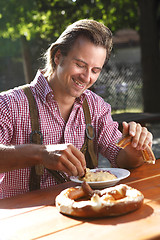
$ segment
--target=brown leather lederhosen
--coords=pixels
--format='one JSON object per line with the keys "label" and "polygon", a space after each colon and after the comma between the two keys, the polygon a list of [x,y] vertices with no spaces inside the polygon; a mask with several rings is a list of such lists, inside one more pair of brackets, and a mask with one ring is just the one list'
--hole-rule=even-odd
{"label": "brown leather lederhosen", "polygon": [[[91,126],[91,121],[90,112],[87,100],[85,99],[83,103],[83,109],[85,117],[86,127],[85,141],[81,149],[81,152],[85,155],[86,163],[87,167],[92,168],[97,167],[98,163],[96,155],[94,151],[94,146],[93,142],[94,136],[94,130],[92,124]],[[20,87],[24,92],[28,99],[29,105],[30,114],[32,131],[30,135],[30,143],[41,144],[43,144],[43,136],[40,130],[39,125],[39,116],[37,107],[35,99],[30,89],[28,84],[25,85]],[[40,189],[40,178],[44,171],[44,166],[42,165],[37,165],[32,167],[31,166],[30,180],[29,185],[30,191],[38,189]],[[58,183],[63,183],[61,182],[69,181],[69,179],[63,172],[47,169],[54,177]]]}

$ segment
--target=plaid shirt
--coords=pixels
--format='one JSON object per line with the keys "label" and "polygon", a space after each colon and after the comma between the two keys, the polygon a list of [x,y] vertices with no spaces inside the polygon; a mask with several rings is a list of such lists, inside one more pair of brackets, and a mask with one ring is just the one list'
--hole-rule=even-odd
{"label": "plaid shirt", "polygon": [[[63,143],[71,143],[80,150],[84,142],[85,134],[85,120],[82,105],[84,98],[87,98],[90,110],[91,117],[91,121],[95,131],[95,135],[94,144],[96,153],[100,152],[105,157],[109,159],[112,165],[116,167],[115,160],[120,148],[114,144],[121,135],[118,129],[118,123],[113,121],[111,115],[111,106],[100,97],[87,89],[81,96],[82,97],[76,99],[70,116],[66,123],[61,116],[58,105],[54,98],[53,92],[48,83],[40,71],[38,71],[35,79],[31,82],[30,86],[36,100],[39,112],[40,129],[43,135],[43,144],[47,145]],[[16,88],[0,94],[0,143],[7,145],[17,145],[29,143],[29,136],[31,132],[31,126],[28,101],[22,89],[20,88]],[[23,169],[15,170],[6,173],[3,180],[0,184],[0,198],[4,198],[29,191],[29,182],[30,168]],[[46,170],[41,178],[41,189],[57,184],[54,179]]]}

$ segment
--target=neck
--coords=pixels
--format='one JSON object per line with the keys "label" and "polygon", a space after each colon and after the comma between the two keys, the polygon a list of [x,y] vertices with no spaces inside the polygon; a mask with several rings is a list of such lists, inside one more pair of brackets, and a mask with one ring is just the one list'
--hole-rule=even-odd
{"label": "neck", "polygon": [[55,98],[56,102],[57,101],[61,115],[61,116],[64,120],[66,123],[68,119],[72,110],[74,103],[74,101],[67,101],[67,99],[64,99],[62,98],[58,100]]}
{"label": "neck", "polygon": [[57,102],[57,103],[61,105],[68,106],[72,107],[74,103],[75,99],[75,97],[70,96],[64,91],[63,90],[62,88],[61,90],[60,84],[59,86],[55,80],[54,82],[54,78],[48,78],[48,82],[53,91],[54,97],[54,98]]}
{"label": "neck", "polygon": [[62,118],[67,122],[68,119],[70,114],[75,101],[75,97],[70,96],[64,91],[60,87],[60,85],[56,84],[58,82],[54,81],[54,77],[50,78],[48,78],[48,82],[53,91],[54,96],[54,100],[58,103],[59,109],[61,113]]}

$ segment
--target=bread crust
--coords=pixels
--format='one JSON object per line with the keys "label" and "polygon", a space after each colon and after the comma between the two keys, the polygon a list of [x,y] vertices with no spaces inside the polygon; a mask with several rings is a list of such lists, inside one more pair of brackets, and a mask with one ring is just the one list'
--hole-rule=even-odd
{"label": "bread crust", "polygon": [[[56,198],[56,206],[59,211],[64,214],[76,217],[89,218],[96,218],[122,215],[136,210],[136,209],[140,208],[143,203],[144,196],[141,192],[124,184],[119,184],[119,185],[101,190],[101,191],[96,192],[90,197],[86,196],[81,186],[73,188],[68,188],[62,191]],[[80,192],[82,189],[83,195],[87,198],[76,199],[76,191]],[[69,197],[72,191],[75,191],[74,199]]]}
{"label": "bread crust", "polygon": [[[146,146],[148,147],[144,150],[142,150],[142,153],[144,161],[145,162],[153,164],[155,164],[156,159],[152,150],[150,146]],[[128,135],[127,135],[123,137],[118,141],[117,145],[122,148],[124,148],[130,144],[131,144],[132,137]]]}

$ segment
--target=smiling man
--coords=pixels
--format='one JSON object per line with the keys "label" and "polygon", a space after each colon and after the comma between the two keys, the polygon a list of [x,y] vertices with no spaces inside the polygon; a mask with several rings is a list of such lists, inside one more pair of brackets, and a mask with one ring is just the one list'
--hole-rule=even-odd
{"label": "smiling man", "polygon": [[[48,79],[48,81],[53,90],[54,98],[58,103],[60,109],[61,115],[66,122],[67,121],[76,98],[78,98],[82,95],[85,90],[92,86],[97,79],[100,73],[106,58],[106,50],[101,46],[96,46],[89,40],[84,36],[79,36],[76,40],[72,48],[67,55],[67,57],[63,56],[60,50],[57,51],[54,57],[54,61],[56,65],[56,69],[53,73]],[[96,61],[94,60],[96,55]]]}
{"label": "smiling man", "polygon": [[[53,42],[45,54],[46,64],[44,70],[38,70],[36,78],[26,87],[32,91],[30,96],[26,95],[25,87],[19,87],[4,93],[0,94],[0,171],[3,177],[0,186],[0,198],[4,198],[23,193],[35,188],[46,188],[52,185],[59,183],[58,178],[66,179],[68,175],[81,176],[85,173],[86,166],[95,167],[98,163],[97,158],[99,153],[110,160],[112,166],[127,168],[136,167],[143,164],[142,150],[152,145],[152,134],[145,128],[134,122],[127,123],[123,122],[123,135],[132,135],[132,144],[124,149],[122,149],[115,144],[122,135],[118,128],[118,123],[113,121],[111,115],[111,106],[100,97],[88,89],[94,84],[98,77],[104,64],[109,58],[112,47],[112,33],[106,26],[93,20],[80,20],[67,27],[54,44]],[[32,141],[33,135],[39,135],[40,139]],[[38,129],[33,129],[35,121],[38,121]],[[89,129],[94,130],[94,135],[90,136]],[[35,104],[29,103],[34,95]],[[35,165],[40,167],[41,173],[36,170]],[[29,187],[38,181],[36,187]],[[92,152],[89,151],[90,145],[92,145]],[[38,108],[38,115],[34,115]],[[85,121],[89,118],[89,124]],[[89,138],[89,142],[85,141]]]}

